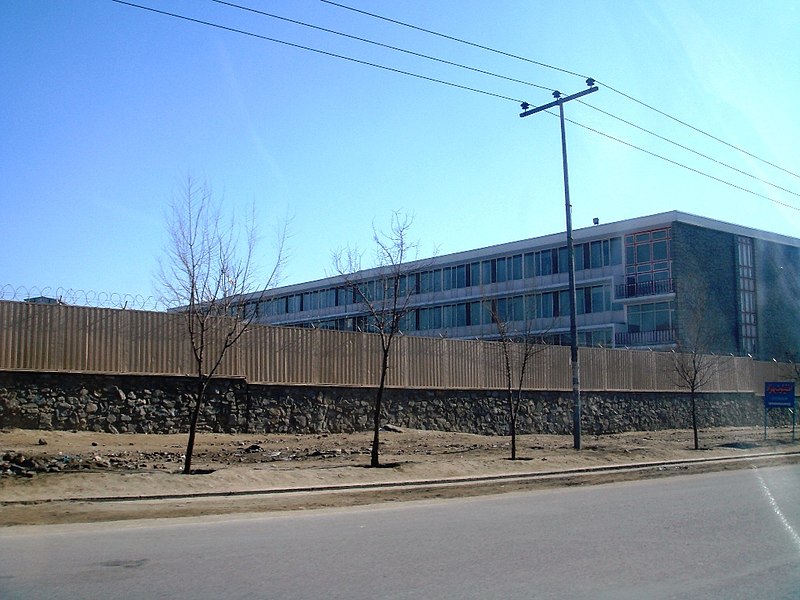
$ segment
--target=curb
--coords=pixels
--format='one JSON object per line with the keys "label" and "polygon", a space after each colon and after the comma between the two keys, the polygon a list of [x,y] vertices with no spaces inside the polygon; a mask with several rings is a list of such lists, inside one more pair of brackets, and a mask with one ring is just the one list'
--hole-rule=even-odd
{"label": "curb", "polygon": [[118,496],[78,497],[0,501],[0,506],[19,506],[66,502],[105,503],[157,500],[221,498],[276,495],[302,493],[328,493],[390,489],[438,487],[479,484],[498,482],[521,481],[629,471],[646,470],[666,467],[718,463],[750,462],[782,457],[800,457],[800,451],[749,454],[745,456],[714,457],[633,463],[586,467],[561,470],[460,477],[398,481],[315,486],[305,486],[238,491],[207,492]]}

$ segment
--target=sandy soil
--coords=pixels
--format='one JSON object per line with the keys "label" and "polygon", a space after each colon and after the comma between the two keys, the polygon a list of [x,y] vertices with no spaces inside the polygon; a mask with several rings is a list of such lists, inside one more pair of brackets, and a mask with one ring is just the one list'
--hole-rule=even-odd
{"label": "sandy soil", "polygon": [[[584,469],[650,462],[750,456],[775,452],[787,454],[782,460],[794,460],[800,444],[791,442],[791,429],[770,429],[766,442],[760,428],[723,428],[700,431],[701,451],[693,451],[691,431],[634,432],[601,436],[583,436],[582,451],[574,451],[572,436],[524,435],[517,442],[519,460],[511,461],[509,438],[433,431],[406,430],[382,433],[381,455],[384,468],[368,469],[371,434],[273,435],[199,434],[192,463],[198,474],[180,475],[187,436],[10,430],[0,430],[0,515],[0,525],[74,522],[341,506],[398,500],[483,494],[540,486],[604,482],[689,471],[686,465],[662,466],[644,470],[528,478],[528,474],[552,474]],[[692,465],[691,470],[741,468],[746,462]],[[452,479],[509,476],[505,479],[454,485]],[[392,485],[406,482],[419,483],[413,487]]]}

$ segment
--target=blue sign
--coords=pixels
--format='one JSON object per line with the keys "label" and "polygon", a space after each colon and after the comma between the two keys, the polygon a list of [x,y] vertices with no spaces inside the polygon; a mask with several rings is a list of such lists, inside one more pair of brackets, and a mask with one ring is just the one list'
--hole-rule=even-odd
{"label": "blue sign", "polygon": [[765,409],[772,408],[794,408],[795,404],[795,382],[765,382],[765,386],[764,403]]}

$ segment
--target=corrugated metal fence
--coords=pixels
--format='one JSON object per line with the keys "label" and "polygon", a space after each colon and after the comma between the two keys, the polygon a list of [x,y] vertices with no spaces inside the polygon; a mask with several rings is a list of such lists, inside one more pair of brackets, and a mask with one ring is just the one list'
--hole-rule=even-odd
{"label": "corrugated metal fence", "polygon": [[[0,301],[0,370],[23,370],[184,375],[193,373],[193,362],[184,318],[181,314]],[[358,386],[376,386],[380,373],[380,339],[375,335],[334,331],[262,326],[253,326],[227,354],[218,374],[244,377],[253,383]],[[396,338],[388,382],[391,387],[457,389],[502,389],[505,385],[502,350],[498,342],[457,340],[401,336]],[[580,348],[581,388],[588,391],[676,391],[673,363],[669,353],[592,348]],[[783,379],[779,364],[756,362],[748,358],[719,357],[715,380],[702,391],[762,392],[764,381]],[[569,348],[556,346],[538,347],[527,370],[525,388],[541,390],[571,390]]]}

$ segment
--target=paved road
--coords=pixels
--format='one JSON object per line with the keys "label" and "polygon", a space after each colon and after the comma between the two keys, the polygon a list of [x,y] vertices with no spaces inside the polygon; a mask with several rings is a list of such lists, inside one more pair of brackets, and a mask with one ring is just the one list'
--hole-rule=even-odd
{"label": "paved road", "polygon": [[800,466],[787,466],[598,486],[514,494],[475,499],[257,517],[0,529],[0,599],[121,598],[339,598],[343,599],[410,598],[512,598],[706,599],[800,599]]}

